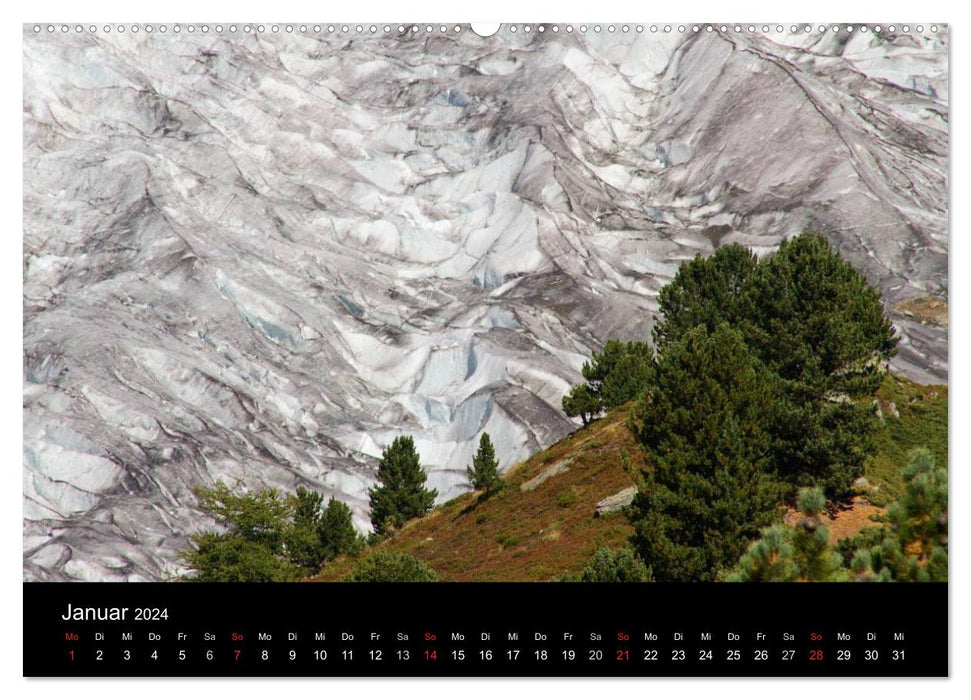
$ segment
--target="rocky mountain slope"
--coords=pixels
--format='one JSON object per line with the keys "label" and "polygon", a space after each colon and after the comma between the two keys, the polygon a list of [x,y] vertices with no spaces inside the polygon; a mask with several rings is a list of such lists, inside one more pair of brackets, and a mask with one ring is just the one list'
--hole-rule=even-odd
{"label": "rocky mountain slope", "polygon": [[[486,499],[480,492],[464,494],[432,510],[423,518],[412,520],[390,538],[354,557],[342,557],[327,564],[311,582],[343,582],[360,562],[378,550],[418,557],[447,581],[547,581],[579,576],[598,548],[618,549],[628,544],[633,529],[622,508],[631,501],[642,470],[651,468],[627,425],[629,407],[625,405],[506,471],[502,491]],[[862,527],[879,527],[872,517],[882,515],[886,506],[904,493],[903,468],[910,449],[927,446],[941,465],[948,465],[947,424],[947,386],[921,385],[890,375],[876,395],[881,425],[875,436],[875,454],[866,463],[864,476],[857,480],[857,495],[847,503],[836,504],[823,518],[833,542],[858,534]],[[797,517],[796,510],[780,509],[780,520],[791,524]]]}

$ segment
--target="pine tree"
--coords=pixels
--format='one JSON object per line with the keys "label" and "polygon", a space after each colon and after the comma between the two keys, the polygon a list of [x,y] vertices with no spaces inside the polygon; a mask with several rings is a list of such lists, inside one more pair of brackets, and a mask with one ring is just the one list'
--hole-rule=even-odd
{"label": "pine tree", "polygon": [[292,524],[285,531],[285,546],[287,557],[294,563],[309,570],[318,569],[323,560],[317,529],[321,514],[322,494],[299,486],[295,495],[289,498],[293,515]]}
{"label": "pine tree", "polygon": [[848,580],[848,572],[842,566],[842,558],[829,543],[829,531],[820,518],[825,506],[825,498],[821,488],[802,489],[796,501],[802,517],[791,527],[779,523],[763,530],[760,539],[752,543],[735,568],[725,580],[739,582],[838,581]]}
{"label": "pine tree", "polygon": [[904,473],[907,484],[905,493],[900,499],[889,506],[885,517],[888,527],[883,541],[876,546],[858,551],[851,565],[857,580],[932,581],[946,581],[948,576],[948,493],[947,470],[939,466],[929,450],[921,448],[911,452]]}
{"label": "pine tree", "polygon": [[897,335],[886,316],[878,292],[819,235],[805,233],[781,244],[777,252],[759,263],[744,289],[740,325],[752,350],[784,383],[785,404],[771,429],[776,439],[776,463],[780,474],[793,486],[822,486],[830,499],[846,496],[854,479],[862,473],[864,462],[873,449],[872,437],[877,428],[877,420],[864,397],[872,396],[881,383],[881,370],[896,351]]}
{"label": "pine tree", "polygon": [[311,529],[315,528],[320,519],[323,495],[318,492],[312,491],[302,486],[298,486],[292,503],[293,509],[293,518],[296,525]]}
{"label": "pine tree", "polygon": [[832,499],[846,494],[873,448],[872,438],[878,423],[864,398],[873,394],[881,382],[881,370],[896,351],[897,338],[876,290],[819,235],[805,233],[781,244],[777,252],[760,261],[748,250],[736,245],[721,247],[709,258],[698,257],[682,265],[674,279],[661,290],[653,337],[660,355],[692,329],[701,325],[710,332],[721,322],[742,331],[751,352],[782,381],[782,400],[768,431],[774,436],[774,468],[792,487],[820,485]]}
{"label": "pine tree", "polygon": [[252,542],[263,544],[273,550],[281,545],[286,522],[292,515],[292,510],[289,504],[281,499],[279,492],[275,489],[265,489],[254,493],[236,494],[225,483],[218,483],[213,487],[198,487],[194,491],[197,497],[200,509],[211,514],[218,523],[226,528],[229,534],[236,535]]}
{"label": "pine tree", "polygon": [[643,482],[629,512],[635,531],[632,542],[640,558],[653,569],[654,576],[661,581],[712,581],[723,568],[733,565],[760,528],[770,523],[783,492],[771,469],[771,438],[765,427],[779,400],[773,377],[749,351],[740,333],[723,324],[710,334],[703,325],[693,328],[659,357],[654,380],[638,408],[632,427],[653,468],[643,472]]}
{"label": "pine tree", "polygon": [[329,561],[343,554],[356,554],[363,546],[363,539],[357,532],[353,525],[351,509],[344,503],[332,497],[321,513],[316,528],[321,562]]}
{"label": "pine tree", "polygon": [[372,526],[377,534],[382,535],[401,527],[407,520],[424,515],[433,505],[438,490],[424,488],[427,477],[420,464],[420,459],[411,436],[398,436],[383,452],[379,465],[377,478],[381,485],[368,489]]}
{"label": "pine tree", "polygon": [[561,404],[564,412],[568,417],[580,417],[585,427],[604,410],[598,396],[585,384],[573,386],[569,393],[563,396]]}
{"label": "pine tree", "polygon": [[760,539],[752,542],[734,570],[725,578],[729,582],[779,582],[794,581],[798,579],[799,572],[794,560],[794,551],[790,528],[783,524],[777,523],[762,530]]}
{"label": "pine tree", "polygon": [[659,318],[654,322],[653,337],[658,353],[682,338],[688,331],[700,325],[712,332],[724,322],[736,328],[742,319],[743,305],[742,294],[758,264],[758,259],[748,248],[735,244],[720,247],[707,259],[699,255],[680,266],[673,280],[663,287],[659,295]]}
{"label": "pine tree", "polygon": [[829,529],[823,525],[820,517],[825,507],[825,496],[821,488],[801,489],[797,499],[797,506],[802,516],[792,529],[793,553],[793,561],[799,573],[798,581],[830,581],[843,579],[842,558],[829,544]]}
{"label": "pine tree", "polygon": [[224,531],[194,534],[189,537],[194,547],[180,554],[181,561],[194,572],[185,576],[186,580],[214,582],[244,582],[295,581],[306,573],[303,567],[288,560],[286,542],[293,511],[291,505],[274,489],[267,489],[254,493],[236,494],[225,484],[219,483],[212,488],[200,487],[195,490],[200,509],[212,515]]}
{"label": "pine tree", "polygon": [[467,475],[474,489],[484,491],[488,494],[494,493],[501,488],[502,482],[498,470],[498,461],[495,455],[495,450],[488,433],[483,433],[480,439],[478,450],[474,456],[472,465],[467,468]]}
{"label": "pine tree", "polygon": [[624,342],[616,340],[608,340],[602,352],[593,354],[591,361],[584,364],[582,373],[592,393],[598,398],[600,410],[610,410],[636,398],[644,391],[650,382],[653,372],[654,353],[648,344],[640,341]]}
{"label": "pine tree", "polygon": [[640,341],[624,342],[609,339],[601,352],[595,352],[589,362],[585,362],[581,370],[586,383],[574,387],[562,400],[562,407],[568,417],[579,416],[585,425],[604,412],[615,408],[636,398],[645,391],[652,378],[654,357],[653,352],[648,344]]}
{"label": "pine tree", "polygon": [[180,558],[194,573],[185,577],[188,581],[209,582],[295,582],[305,575],[308,571],[284,558],[280,552],[262,543],[252,541],[240,536],[222,533],[203,533],[190,536],[195,548],[181,553]]}
{"label": "pine tree", "polygon": [[799,506],[803,516],[792,528],[779,524],[763,530],[762,538],[750,547],[728,579],[732,581],[843,581],[852,578],[858,581],[946,581],[948,573],[947,530],[947,471],[941,468],[928,450],[921,448],[911,452],[904,473],[907,483],[906,493],[888,507],[882,530],[865,532],[847,542],[848,546],[859,546],[859,542],[876,539],[878,543],[857,549],[849,569],[843,566],[843,558],[828,542],[828,531],[818,520],[824,504],[823,492],[817,488],[800,491]]}
{"label": "pine tree", "polygon": [[836,394],[857,397],[872,394],[880,386],[882,366],[895,354],[898,339],[891,323],[884,312],[879,293],[818,234],[805,233],[781,244],[778,250],[758,265],[744,291],[743,327],[748,340],[761,360],[786,380],[795,384],[791,388],[818,398]]}

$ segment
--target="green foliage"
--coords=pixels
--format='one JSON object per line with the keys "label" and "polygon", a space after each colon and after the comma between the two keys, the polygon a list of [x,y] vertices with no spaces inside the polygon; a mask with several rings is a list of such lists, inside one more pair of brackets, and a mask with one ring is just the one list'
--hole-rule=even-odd
{"label": "green foliage", "polygon": [[[910,451],[922,446],[929,449],[941,467],[948,468],[948,387],[919,385],[888,372],[876,395],[882,415],[874,439],[876,454],[866,462],[865,476],[878,491],[868,494],[868,499],[876,505],[886,505],[902,496],[905,491],[905,482],[900,465],[906,464]],[[873,406],[874,414],[878,406]]]}
{"label": "green foliage", "polygon": [[841,570],[842,557],[829,546],[829,529],[823,525],[819,516],[823,513],[826,503],[823,491],[817,487],[800,491],[797,504],[802,516],[791,530],[793,543],[793,560],[799,575],[798,580],[807,581],[829,581],[846,579]]}
{"label": "green foliage", "polygon": [[497,491],[503,486],[498,470],[498,461],[495,454],[495,450],[488,433],[483,433],[480,439],[478,450],[473,458],[472,466],[467,468],[467,475],[474,489],[485,491],[488,495]]}
{"label": "green foliage", "polygon": [[793,527],[777,524],[763,530],[761,538],[752,544],[737,566],[726,578],[730,581],[755,581],[759,582],[798,581],[840,581],[848,579],[848,573],[842,567],[842,557],[828,544],[829,532],[820,519],[826,503],[822,489],[814,488],[800,491],[797,502],[802,516]]}
{"label": "green foliage", "polygon": [[735,244],[718,248],[711,256],[704,258],[700,254],[692,260],[681,265],[673,280],[661,290],[658,301],[660,317],[655,323],[653,337],[658,353],[679,340],[690,330],[700,325],[712,332],[724,322],[736,327],[742,319],[743,292],[758,264],[758,259],[748,248]]}
{"label": "green foliage", "polygon": [[723,247],[707,258],[698,257],[682,265],[673,281],[659,293],[660,318],[655,322],[654,340],[661,356],[698,326],[712,333],[722,322],[741,332],[751,353],[777,378],[778,400],[763,422],[765,431],[772,435],[773,468],[792,487],[821,486],[829,497],[844,497],[874,451],[873,437],[878,426],[872,407],[863,398],[872,395],[881,384],[885,364],[896,351],[897,338],[876,291],[820,235],[805,233],[781,244],[777,252],[760,261],[748,250],[737,245]]}
{"label": "green foliage", "polygon": [[407,520],[424,515],[430,510],[437,495],[437,490],[424,488],[427,477],[420,464],[420,459],[411,436],[398,436],[383,452],[379,465],[377,478],[381,485],[368,490],[372,525],[375,532],[381,535],[400,528]]}
{"label": "green foliage", "polygon": [[323,495],[318,492],[311,491],[300,485],[296,490],[296,494],[292,498],[291,504],[293,511],[293,519],[295,525],[311,529],[316,527],[320,520]]}
{"label": "green foliage", "polygon": [[592,556],[578,579],[582,582],[604,583],[619,582],[649,582],[653,580],[651,571],[631,548],[627,547],[617,550],[612,550],[606,547],[601,547]]}
{"label": "green foliage", "polygon": [[948,572],[948,535],[947,528],[948,494],[947,470],[938,466],[930,450],[918,449],[911,452],[904,474],[907,484],[904,496],[889,506],[885,518],[887,525],[883,541],[872,547],[858,551],[850,565],[858,580],[929,581],[946,581]]}
{"label": "green foliage", "polygon": [[603,411],[599,398],[589,386],[585,384],[573,386],[569,393],[563,396],[561,403],[564,413],[569,417],[580,417],[585,427]]}
{"label": "green foliage", "polygon": [[327,509],[321,512],[322,495],[299,486],[296,495],[285,498],[275,489],[267,489],[253,493],[236,494],[227,485],[220,483],[211,488],[201,487],[196,490],[200,508],[209,513],[224,528],[224,532],[195,534],[190,537],[194,548],[181,553],[181,561],[195,573],[185,578],[197,581],[294,581],[319,568],[326,561],[344,553],[353,553],[360,545],[360,539],[352,525],[350,508],[332,498]]}
{"label": "green foliage", "polygon": [[344,554],[354,555],[364,546],[364,538],[358,534],[353,525],[351,509],[344,503],[332,498],[321,512],[315,528],[319,545],[319,561],[328,561]]}
{"label": "green foliage", "polygon": [[646,343],[637,341],[627,342],[608,340],[602,352],[593,354],[590,362],[584,364],[582,374],[593,392],[599,397],[601,409],[606,411],[624,404],[636,398],[646,389],[652,377],[654,356],[650,346]]}
{"label": "green foliage", "polygon": [[841,498],[849,494],[853,480],[863,473],[865,463],[874,450],[873,436],[877,428],[877,420],[871,406],[846,400],[834,401],[824,398],[808,398],[806,394],[794,394],[791,390],[792,384],[783,380],[784,391],[772,424],[768,427],[774,437],[774,459],[779,475],[793,487],[820,486],[830,498]]}
{"label": "green foliage", "polygon": [[359,563],[348,580],[354,582],[393,582],[400,583],[435,582],[441,580],[436,572],[426,564],[413,556],[382,551],[376,551]]}
{"label": "green foliage", "polygon": [[794,551],[790,528],[783,524],[778,523],[762,530],[761,538],[751,543],[747,551],[742,557],[737,567],[724,578],[729,582],[767,582],[794,581],[798,579],[799,573],[794,560]]}
{"label": "green foliage", "polygon": [[[904,471],[907,482],[906,492],[900,499],[890,505],[884,518],[885,526],[879,529],[868,528],[834,547],[828,544],[828,532],[819,519],[826,501],[820,488],[801,491],[798,503],[803,517],[791,528],[778,524],[763,530],[761,539],[753,543],[726,580],[735,581],[946,581],[948,572],[947,531],[947,471],[937,465],[933,456],[926,448],[912,451]],[[843,566],[844,557],[855,549],[849,569]]]}
{"label": "green foliage", "polygon": [[719,571],[737,561],[748,541],[770,522],[784,490],[773,474],[771,458],[772,440],[765,425],[779,401],[775,379],[749,351],[740,332],[723,324],[710,334],[703,325],[690,330],[659,357],[655,379],[635,415],[632,427],[654,469],[643,472],[643,482],[629,512],[636,531],[631,541],[642,560],[652,567],[655,576],[662,581],[714,581]]}
{"label": "green foliage", "polygon": [[876,524],[862,527],[856,534],[838,540],[834,546],[835,551],[841,556],[843,562],[852,562],[855,557],[860,550],[868,550],[882,543],[886,534],[885,527]]}
{"label": "green foliage", "polygon": [[897,338],[876,290],[818,234],[804,234],[782,243],[778,251],[758,265],[744,291],[744,311],[741,326],[753,351],[784,383],[786,402],[776,426],[779,472],[794,486],[820,485],[830,497],[845,497],[853,480],[862,473],[866,459],[874,452],[873,436],[878,426],[872,407],[860,398],[873,395],[882,383],[882,369],[896,351]]}
{"label": "green foliage", "polygon": [[556,504],[558,507],[565,508],[569,507],[577,502],[579,498],[579,496],[574,488],[570,487],[559,492],[556,497]]}
{"label": "green foliage", "polygon": [[504,548],[513,547],[517,545],[521,542],[521,537],[514,533],[501,532],[496,535],[495,540],[500,546]]}
{"label": "green foliage", "polygon": [[296,581],[307,573],[304,568],[285,559],[280,552],[263,543],[248,540],[241,536],[215,533],[204,533],[191,536],[195,548],[181,553],[181,561],[196,572],[186,580],[205,582],[281,582]]}
{"label": "green foliage", "polygon": [[285,521],[293,515],[290,506],[280,498],[279,492],[275,489],[266,489],[254,493],[236,494],[225,484],[221,482],[210,488],[200,487],[195,489],[200,509],[211,514],[216,521],[227,529],[228,534],[238,536],[248,541],[263,544],[273,551],[282,544]]}
{"label": "green foliage", "polygon": [[582,371],[586,383],[572,388],[562,401],[563,410],[570,417],[580,416],[585,425],[602,413],[637,398],[649,385],[653,372],[653,352],[647,343],[637,341],[627,342],[608,340],[602,352],[594,353],[590,361],[584,364]]}
{"label": "green foliage", "polygon": [[818,400],[838,393],[852,398],[873,394],[880,385],[882,364],[895,354],[897,339],[892,324],[886,316],[878,292],[819,235],[806,233],[782,243],[776,253],[768,257],[757,266],[744,290],[744,328],[749,341],[759,357],[785,380],[793,383],[792,391]]}
{"label": "green foliage", "polygon": [[317,532],[317,527],[320,520],[320,510],[323,498],[322,494],[307,489],[301,486],[297,490],[296,495],[290,497],[289,503],[292,514],[292,525],[282,529],[285,548],[289,559],[299,566],[309,570],[314,568],[324,560]]}
{"label": "green foliage", "polygon": [[363,539],[353,527],[351,508],[332,497],[326,507],[322,509],[323,495],[298,486],[296,495],[290,498],[293,515],[293,523],[285,532],[284,541],[288,558],[294,563],[308,570],[317,570],[324,563],[344,554],[355,554],[363,545]]}
{"label": "green foliage", "polygon": [[181,553],[180,560],[195,572],[187,580],[206,581],[292,581],[298,579],[304,572],[300,565],[292,562],[285,556],[285,535],[293,511],[274,488],[247,494],[236,494],[225,484],[219,483],[210,488],[199,487],[195,491],[201,509],[207,512],[224,528],[225,532],[193,534],[190,538],[194,548]]}

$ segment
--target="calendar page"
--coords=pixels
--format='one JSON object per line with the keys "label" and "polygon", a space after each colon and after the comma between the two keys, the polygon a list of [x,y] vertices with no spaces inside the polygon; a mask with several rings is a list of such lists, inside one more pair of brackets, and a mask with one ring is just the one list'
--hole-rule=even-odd
{"label": "calendar page", "polygon": [[23,27],[23,567],[25,676],[948,676],[948,473],[949,31],[945,23],[610,23],[27,23]]}

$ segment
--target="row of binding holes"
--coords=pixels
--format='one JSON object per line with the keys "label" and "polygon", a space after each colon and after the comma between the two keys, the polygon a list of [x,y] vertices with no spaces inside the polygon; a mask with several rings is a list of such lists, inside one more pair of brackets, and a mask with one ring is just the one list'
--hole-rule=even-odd
{"label": "row of binding holes", "polygon": [[[782,33],[786,31],[785,25],[689,25],[648,25],[628,25],[578,25],[566,25],[561,29],[569,33],[576,31],[583,33],[591,32],[624,33],[634,32],[641,33],[646,30],[652,33],[662,32],[669,33],[676,29],[679,33],[708,31],[718,31],[725,33],[756,33],[769,34],[773,32]],[[789,29],[790,33],[811,33],[815,30],[821,33],[829,31],[836,32],[870,31],[896,33],[898,30],[905,33],[912,31],[910,25],[890,25],[885,28],[880,25],[822,25],[791,25]],[[527,33],[533,31],[532,25],[510,25],[507,30],[512,33],[519,31]],[[537,25],[534,30],[545,33],[548,25]],[[922,24],[912,28],[919,33],[923,33],[925,28]],[[549,25],[549,30],[559,32],[561,27],[557,25]],[[930,31],[935,34],[939,29],[937,25],[930,25]]]}
{"label": "row of binding holes", "polygon": [[[171,25],[123,25],[85,26],[54,25],[45,25],[48,33],[73,31],[77,33],[102,31],[108,34],[112,31],[137,33],[142,30],[147,33],[172,31],[179,34],[183,31],[207,33],[212,29],[217,33],[229,32],[234,33],[294,32],[375,34],[379,32],[404,34],[461,32],[461,25],[361,25],[241,25]],[[675,29],[682,34],[689,31],[696,33],[719,31],[723,33],[783,33],[788,28],[783,25],[732,25],[677,25],[624,25],[578,25],[563,25],[562,30],[569,33],[574,31],[600,33],[604,30],[609,33],[641,33],[645,31],[670,33]],[[862,32],[891,33],[912,31],[910,25],[871,25],[807,25],[789,25],[789,33]],[[508,26],[508,32],[515,33],[519,31],[544,33],[548,30],[556,33],[561,31],[560,25],[513,25]],[[33,33],[40,33],[46,29],[41,25],[33,25]],[[924,32],[924,25],[916,25],[913,29],[920,34]],[[938,32],[938,25],[930,25],[930,33]]]}
{"label": "row of binding holes", "polygon": [[[232,25],[174,25],[170,27],[166,25],[105,25],[100,28],[94,24],[89,26],[77,25],[73,27],[66,25],[45,25],[48,33],[60,32],[65,33],[72,31],[79,33],[86,32],[95,33],[101,31],[107,33],[114,31],[121,33],[128,31],[138,33],[141,29],[150,34],[155,31],[164,33],[170,30],[176,33],[184,31],[191,33],[199,32],[232,33],[242,32],[247,33],[283,32],[290,33],[298,32],[303,33],[366,33],[375,34],[381,31],[387,34],[397,31],[401,33],[423,31],[427,33],[435,32],[444,33],[451,31],[458,32],[462,31],[461,25],[399,25],[395,27],[390,25],[314,25]],[[42,33],[45,27],[41,25],[33,25],[33,33]]]}

